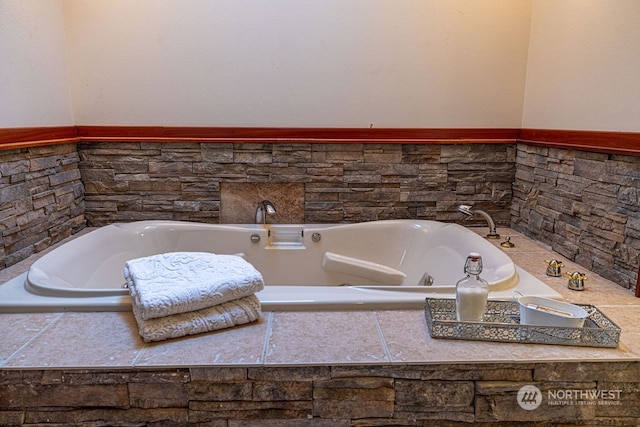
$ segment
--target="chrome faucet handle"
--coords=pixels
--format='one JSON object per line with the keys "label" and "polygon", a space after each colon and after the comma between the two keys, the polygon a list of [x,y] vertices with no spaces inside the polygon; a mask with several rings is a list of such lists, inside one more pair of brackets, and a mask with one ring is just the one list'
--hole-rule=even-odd
{"label": "chrome faucet handle", "polygon": [[550,260],[544,260],[547,264],[546,275],[553,277],[560,277],[561,275],[561,268],[565,266],[562,262],[555,260],[557,259],[554,259]]}
{"label": "chrome faucet handle", "polygon": [[588,279],[585,275],[577,271],[571,273],[566,273],[570,278],[568,284],[568,288],[572,290],[581,291],[585,290],[584,281]]}
{"label": "chrome faucet handle", "polygon": [[511,248],[515,247],[515,245],[512,241],[511,243],[511,238],[510,236],[506,236],[504,241],[500,243],[500,246],[506,248]]}

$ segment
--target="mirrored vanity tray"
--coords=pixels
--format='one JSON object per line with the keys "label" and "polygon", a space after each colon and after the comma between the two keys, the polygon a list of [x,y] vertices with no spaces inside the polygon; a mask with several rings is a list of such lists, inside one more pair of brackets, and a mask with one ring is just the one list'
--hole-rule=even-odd
{"label": "mirrored vanity tray", "polygon": [[530,325],[520,325],[519,303],[512,301],[488,301],[486,310],[481,322],[456,321],[456,299],[437,299],[427,298],[425,312],[428,329],[431,337],[467,340],[525,343],[556,344],[561,345],[602,347],[618,347],[621,329],[593,305],[575,304],[587,310],[595,310],[585,321],[584,326],[579,328]]}

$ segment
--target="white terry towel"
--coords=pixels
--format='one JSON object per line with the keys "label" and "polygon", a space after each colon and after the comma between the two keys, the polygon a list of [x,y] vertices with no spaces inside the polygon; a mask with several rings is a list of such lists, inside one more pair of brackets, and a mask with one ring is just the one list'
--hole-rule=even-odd
{"label": "white terry towel", "polygon": [[158,341],[222,329],[253,322],[259,319],[261,314],[261,307],[258,298],[254,295],[226,302],[222,304],[195,311],[147,320],[141,320],[134,306],[134,314],[138,324],[139,332],[145,342]]}
{"label": "white terry towel", "polygon": [[134,259],[125,263],[124,274],[134,306],[141,320],[147,320],[202,309],[254,294],[264,288],[263,276],[252,265],[240,257],[233,255],[219,255],[202,252],[173,252]]}

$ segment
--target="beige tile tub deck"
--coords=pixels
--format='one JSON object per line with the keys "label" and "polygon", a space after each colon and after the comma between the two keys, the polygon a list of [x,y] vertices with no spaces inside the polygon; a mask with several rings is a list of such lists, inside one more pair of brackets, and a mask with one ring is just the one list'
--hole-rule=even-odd
{"label": "beige tile tub deck", "polygon": [[389,362],[384,345],[379,334],[376,324],[375,313],[368,311],[342,312],[278,312],[274,313],[274,319],[267,349],[266,364],[287,365],[310,364],[316,365],[329,364],[376,364]]}
{"label": "beige tile tub deck", "polygon": [[428,331],[424,311],[414,310],[408,311],[384,311],[376,313],[392,362],[397,363],[406,363],[481,362],[512,362],[513,358],[505,346],[499,343],[476,341],[468,341],[430,338]]}
{"label": "beige tile tub deck", "polygon": [[26,345],[45,329],[63,315],[60,313],[8,313],[0,316],[1,335],[0,356],[0,364],[5,363],[13,353],[17,352],[20,348]]}
{"label": "beige tile tub deck", "polygon": [[[544,260],[551,257],[562,258],[548,249],[509,229],[498,229],[503,237],[508,235],[517,247],[504,250],[518,264],[557,290],[570,301],[597,305],[602,311],[623,328],[621,343],[617,349],[434,339],[429,337],[423,310],[323,312],[265,312],[259,321],[249,325],[156,343],[144,343],[138,334],[135,320],[130,312],[0,314],[0,369],[71,368],[93,368],[241,366],[263,366],[385,364],[409,364],[491,362],[529,362],[595,360],[611,361],[640,360],[640,301],[630,292],[588,271],[587,290],[581,293],[566,289],[567,279],[546,277]],[[24,271],[27,267],[22,263],[15,268],[1,271],[7,281],[11,272]],[[569,272],[575,266],[564,261]],[[23,263],[36,261],[33,257]]]}
{"label": "beige tile tub deck", "polygon": [[126,312],[109,313],[105,312],[91,313],[81,313],[66,313],[62,316],[52,325],[36,337],[21,351],[6,362],[5,367],[35,368],[42,367],[71,367],[75,368],[92,367],[129,367],[133,365],[136,357],[143,348],[144,344],[137,334],[137,326],[132,313]]}
{"label": "beige tile tub deck", "polygon": [[136,365],[141,367],[188,366],[194,367],[216,365],[261,365],[264,360],[264,344],[272,314],[266,311],[258,321],[248,324],[224,330],[215,331],[195,336],[188,336],[176,339],[147,344],[137,360]]}

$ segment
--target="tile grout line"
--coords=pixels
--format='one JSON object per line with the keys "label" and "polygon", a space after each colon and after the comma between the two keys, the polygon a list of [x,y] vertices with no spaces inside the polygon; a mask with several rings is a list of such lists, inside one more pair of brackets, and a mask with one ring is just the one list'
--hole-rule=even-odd
{"label": "tile grout line", "polygon": [[269,345],[271,340],[272,332],[272,328],[274,313],[272,312],[268,312],[267,321],[267,326],[265,332],[265,336],[263,344],[262,354],[261,357],[262,357],[261,364],[265,366],[267,362],[267,358],[269,350]]}
{"label": "tile grout line", "polygon": [[3,368],[8,363],[18,356],[18,354],[26,348],[35,340],[42,334],[47,331],[55,325],[66,313],[60,312],[56,318],[47,325],[45,326],[33,336],[29,339],[15,351],[6,359],[5,359],[1,365]]}
{"label": "tile grout line", "polygon": [[388,363],[392,363],[393,361],[392,357],[385,338],[383,332],[376,314],[377,312],[373,311],[375,312],[370,313],[372,314],[376,329],[383,348]]}
{"label": "tile grout line", "polygon": [[138,367],[138,364],[143,355],[148,347],[149,347],[149,343],[144,342],[143,348],[139,350],[137,354],[133,359],[131,363],[132,368]]}

